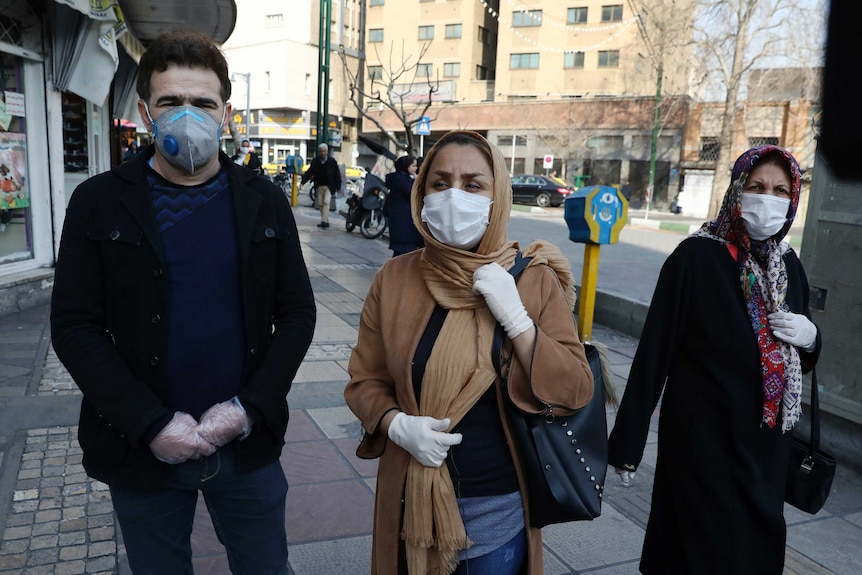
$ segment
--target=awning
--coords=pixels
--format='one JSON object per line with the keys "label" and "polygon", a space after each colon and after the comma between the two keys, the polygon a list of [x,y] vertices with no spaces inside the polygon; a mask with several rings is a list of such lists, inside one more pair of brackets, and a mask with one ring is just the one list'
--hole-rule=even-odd
{"label": "awning", "polygon": [[[237,13],[235,0],[55,0],[54,83],[58,89],[71,91],[98,105],[103,105],[108,95],[112,81],[119,81],[120,95],[114,101],[115,112],[124,115],[132,98],[136,65],[147,44],[162,33],[180,27],[190,28],[211,37],[216,43],[223,43],[233,31]],[[126,54],[130,57],[131,63],[123,61]],[[118,40],[124,48],[118,49]]]}
{"label": "awning", "polygon": [[234,30],[237,14],[236,0],[118,0],[120,6],[130,29],[135,37],[145,45],[164,32],[181,26],[201,32],[220,44],[225,42]]}

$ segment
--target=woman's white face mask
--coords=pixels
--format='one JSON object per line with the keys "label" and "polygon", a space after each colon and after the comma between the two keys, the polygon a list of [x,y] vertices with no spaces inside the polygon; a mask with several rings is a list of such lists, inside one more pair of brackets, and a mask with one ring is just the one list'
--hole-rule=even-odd
{"label": "woman's white face mask", "polygon": [[741,201],[742,218],[751,239],[759,241],[766,240],[780,231],[786,222],[791,199],[778,197],[767,194],[743,193]]}
{"label": "woman's white face mask", "polygon": [[450,188],[446,190],[426,196],[421,213],[421,220],[426,223],[433,237],[444,244],[461,249],[470,250],[479,244],[489,223],[491,200],[485,196],[469,193],[456,188]]}

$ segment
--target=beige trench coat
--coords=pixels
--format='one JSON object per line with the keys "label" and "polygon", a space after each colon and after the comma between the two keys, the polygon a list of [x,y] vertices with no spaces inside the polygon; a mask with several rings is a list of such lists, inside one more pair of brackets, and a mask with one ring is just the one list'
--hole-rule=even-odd
{"label": "beige trench coat", "polygon": [[[411,363],[420,338],[435,307],[435,303],[422,280],[418,251],[388,261],[376,276],[367,296],[361,318],[358,340],[349,363],[350,380],[345,391],[346,403],[361,421],[366,434],[356,454],[363,458],[379,458],[375,509],[371,575],[397,575],[403,497],[410,455],[378,431],[380,420],[390,409],[399,409],[408,414],[418,414],[418,406],[412,384]],[[527,267],[518,279],[518,288],[528,313],[538,327],[532,367],[532,379],[514,357],[509,377],[511,393],[518,407],[536,412],[542,410],[536,396],[549,403],[574,409],[584,406],[593,395],[593,381],[583,347],[578,339],[573,319],[556,276],[547,265]],[[528,575],[541,575],[543,571],[541,530],[528,528]],[[509,440],[521,491],[527,525],[529,509],[521,467]],[[510,432],[505,423],[498,380],[496,388],[506,435],[510,440]],[[506,353],[510,353],[511,344],[507,340]]]}

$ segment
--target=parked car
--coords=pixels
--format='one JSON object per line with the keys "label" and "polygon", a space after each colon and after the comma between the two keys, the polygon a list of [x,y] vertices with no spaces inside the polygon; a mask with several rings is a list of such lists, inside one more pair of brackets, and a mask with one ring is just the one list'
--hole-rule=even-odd
{"label": "parked car", "polygon": [[518,175],[511,178],[513,194],[513,202],[534,204],[540,207],[558,207],[575,190],[569,186],[565,186],[549,177],[538,175]]}

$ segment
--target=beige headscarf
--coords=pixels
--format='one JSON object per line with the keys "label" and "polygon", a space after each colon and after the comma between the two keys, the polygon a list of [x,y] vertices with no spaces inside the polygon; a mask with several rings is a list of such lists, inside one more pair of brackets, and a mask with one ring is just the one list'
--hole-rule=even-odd
{"label": "beige headscarf", "polygon": [[[450,432],[496,379],[490,352],[496,322],[482,296],[473,293],[473,272],[485,264],[496,262],[506,269],[512,266],[520,246],[506,237],[512,201],[511,185],[504,158],[498,149],[476,132],[458,131],[445,134],[429,152],[414,183],[411,204],[413,221],[425,240],[425,248],[421,257],[424,280],[435,301],[449,311],[428,359],[419,400],[420,414],[451,421]],[[488,227],[475,252],[451,247],[436,240],[420,217],[427,175],[437,153],[447,145],[475,146],[486,158],[493,171],[494,189]],[[454,488],[446,466],[431,469],[412,459],[408,467],[405,495],[405,512],[402,536],[406,543],[408,572],[412,574],[451,574],[458,564],[458,551],[471,546],[458,510]],[[523,253],[533,258],[529,265],[547,264],[556,272],[570,305],[574,306],[573,278],[567,261],[557,247],[544,242],[533,242]]]}

